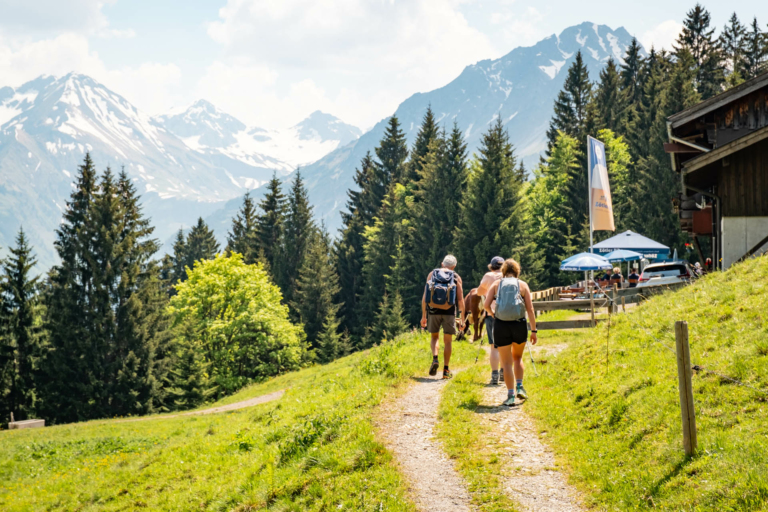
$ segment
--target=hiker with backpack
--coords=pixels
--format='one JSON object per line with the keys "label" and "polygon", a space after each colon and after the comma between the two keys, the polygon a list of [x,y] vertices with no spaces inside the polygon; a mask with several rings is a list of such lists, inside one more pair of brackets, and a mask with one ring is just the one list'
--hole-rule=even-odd
{"label": "hiker with backpack", "polygon": [[[452,377],[449,367],[452,348],[452,337],[456,332],[456,322],[461,327],[464,310],[464,300],[461,277],[454,270],[458,260],[452,255],[447,255],[443,260],[441,268],[433,270],[428,276],[422,299],[422,312],[421,327],[427,329],[431,337],[431,347],[433,359],[429,372],[431,376],[436,375],[439,366],[438,353],[439,349],[438,341],[440,331],[442,327],[444,338],[444,361],[443,378],[448,379]],[[459,319],[456,318],[456,308],[458,304]]]}
{"label": "hiker with backpack", "polygon": [[[489,343],[491,347],[490,355],[491,377],[491,385],[498,385],[501,377],[503,381],[503,369],[500,377],[499,366],[499,354],[494,344],[493,331],[493,317],[486,314],[485,319],[485,325]],[[499,256],[494,256],[491,260],[488,266],[488,271],[481,280],[477,288],[477,295],[485,297],[492,284],[498,281],[502,276],[500,270],[505,260]],[[491,304],[491,309],[495,308],[495,302]]]}
{"label": "hiker with backpack", "polygon": [[[521,268],[518,262],[510,258],[505,261],[501,268],[501,278],[490,286],[484,304],[487,315],[493,317],[493,337],[504,371],[504,379],[508,392],[504,405],[513,406],[516,398],[527,400],[527,394],[523,386],[524,367],[522,359],[528,338],[528,329],[526,319],[526,311],[531,327],[530,341],[534,346],[537,342],[536,318],[533,307],[530,288],[524,281],[519,280]],[[495,299],[496,305],[494,310],[491,306]]]}

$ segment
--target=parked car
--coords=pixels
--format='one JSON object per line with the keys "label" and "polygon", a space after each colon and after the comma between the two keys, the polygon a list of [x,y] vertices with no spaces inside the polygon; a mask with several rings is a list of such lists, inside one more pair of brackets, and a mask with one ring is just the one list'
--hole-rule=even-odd
{"label": "parked car", "polygon": [[644,269],[639,280],[638,287],[662,285],[678,283],[682,281],[689,282],[695,278],[696,274],[692,267],[685,261],[677,261],[673,262],[666,262],[647,265]]}

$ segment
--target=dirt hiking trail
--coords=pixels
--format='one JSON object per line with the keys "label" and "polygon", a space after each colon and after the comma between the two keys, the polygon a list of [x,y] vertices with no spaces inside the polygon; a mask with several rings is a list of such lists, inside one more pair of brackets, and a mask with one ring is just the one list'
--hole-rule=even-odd
{"label": "dirt hiking trail", "polygon": [[[483,399],[477,410],[483,423],[488,427],[489,437],[489,445],[498,447],[501,468],[505,468],[504,492],[517,502],[522,509],[534,512],[579,512],[586,510],[581,506],[578,494],[567,482],[566,476],[557,469],[553,453],[542,443],[539,433],[530,417],[525,413],[525,405],[518,400],[516,407],[508,407],[500,405],[507,398],[507,391],[504,385],[486,387],[483,392]],[[555,356],[567,346],[562,344],[533,348],[534,359],[538,361]],[[526,375],[535,376],[527,350],[524,358]],[[536,399],[534,394],[530,399]]]}
{"label": "dirt hiking trail", "polygon": [[447,381],[437,377],[413,377],[414,383],[405,394],[392,401],[382,404],[377,426],[382,440],[394,455],[401,471],[405,476],[410,486],[410,495],[419,510],[432,512],[469,511],[471,499],[464,482],[455,469],[453,461],[446,456],[439,442],[434,439],[434,428],[438,421],[437,413],[442,391]]}

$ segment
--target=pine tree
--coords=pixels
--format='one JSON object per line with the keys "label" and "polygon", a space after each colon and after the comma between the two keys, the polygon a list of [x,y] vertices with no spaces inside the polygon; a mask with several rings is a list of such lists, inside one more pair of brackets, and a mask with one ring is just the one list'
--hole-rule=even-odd
{"label": "pine tree", "polygon": [[384,176],[384,180],[387,185],[391,182],[398,182],[404,184],[407,179],[407,169],[406,160],[408,156],[408,152],[406,138],[404,132],[401,130],[398,118],[393,115],[389,120],[384,136],[375,151],[378,159],[380,171]]}
{"label": "pine tree", "polygon": [[421,178],[422,173],[423,161],[430,149],[431,144],[440,137],[439,129],[437,126],[431,106],[428,106],[427,110],[424,116],[411,153],[411,158],[405,178],[404,184],[417,184]]}
{"label": "pine tree", "polygon": [[559,131],[572,136],[579,140],[585,140],[589,130],[588,121],[588,108],[592,99],[592,84],[589,79],[588,71],[580,51],[578,51],[574,61],[568,70],[568,74],[565,81],[563,90],[559,93],[554,106],[554,115],[550,123],[550,127],[547,132],[549,152],[556,141]]}
{"label": "pine tree", "polygon": [[247,264],[252,264],[257,261],[259,254],[259,250],[257,234],[257,214],[254,203],[248,191],[243,198],[243,204],[240,210],[233,219],[232,226],[232,231],[228,233],[227,242],[227,252],[236,252],[243,255],[243,261]]}
{"label": "pine tree", "polygon": [[282,193],[281,184],[274,173],[267,186],[267,192],[264,198],[260,203],[260,207],[263,213],[258,217],[256,230],[258,241],[258,249],[257,253],[262,252],[264,257],[269,264],[275,282],[280,274],[280,263],[283,232],[286,202],[285,197]]}
{"label": "pine tree", "polygon": [[390,302],[389,294],[385,294],[382,301],[379,306],[379,311],[377,315],[375,324],[370,337],[369,346],[380,342],[393,340],[408,329],[408,324],[403,315],[403,300],[397,291]]}
{"label": "pine tree", "polygon": [[47,328],[50,338],[50,348],[41,364],[43,380],[40,386],[45,415],[55,422],[155,412],[161,404],[167,347],[162,346],[165,323],[164,306],[167,298],[160,280],[158,266],[152,259],[158,243],[150,237],[153,229],[142,215],[134,186],[124,171],[116,181],[108,168],[97,182],[93,164],[88,154],[79,170],[76,189],[64,215],[64,221],[58,231],[56,245],[61,261],[50,273],[50,292],[46,294],[47,312]]}
{"label": "pine tree", "polygon": [[756,18],[754,18],[743,38],[744,47],[743,54],[739,67],[739,73],[744,80],[748,80],[757,76],[765,70],[768,59],[768,35],[762,32]]}
{"label": "pine tree", "polygon": [[319,348],[319,336],[324,328],[324,323],[331,317],[336,318],[339,308],[334,302],[335,298],[339,292],[338,278],[333,264],[331,250],[331,243],[328,233],[323,229],[313,234],[305,258],[298,272],[294,297],[291,307],[298,313],[298,318],[303,325],[309,343],[315,348]]}
{"label": "pine tree", "polygon": [[623,62],[620,67],[620,87],[624,96],[623,100],[627,104],[631,105],[636,103],[642,93],[641,76],[641,72],[643,64],[643,60],[640,53],[642,48],[636,38],[633,37],[629,46]]}
{"label": "pine tree", "polygon": [[511,256],[519,235],[525,231],[525,220],[520,209],[521,189],[522,188],[512,145],[500,119],[497,120],[482,137],[481,144],[461,206],[461,217],[456,234],[456,247],[458,251],[458,265],[457,269],[462,276],[467,290],[471,282],[479,282],[491,257],[498,255],[506,257]]}
{"label": "pine tree", "polygon": [[[219,252],[220,248],[213,232],[200,216],[197,222],[190,231],[187,236],[184,247],[184,262],[186,267],[192,269],[197,261],[214,259]],[[186,280],[186,270],[183,279]]]}
{"label": "pine tree", "polygon": [[[35,410],[36,394],[36,375],[41,350],[40,343],[41,335],[37,321],[39,317],[38,296],[38,276],[33,277],[31,273],[36,261],[23,229],[20,229],[15,242],[16,246],[10,249],[10,256],[2,264],[3,275],[0,287],[1,316],[7,321],[7,328],[0,331],[0,343],[4,344],[5,364],[0,361],[0,384],[5,373],[9,392],[5,397],[0,387],[0,418],[5,419],[13,411],[16,421],[31,418]],[[4,373],[2,367],[6,369]]]}
{"label": "pine tree", "polygon": [[697,3],[695,7],[688,12],[683,23],[683,29],[676,43],[675,54],[678,58],[681,51],[687,51],[693,59],[696,70],[695,84],[697,89],[703,100],[711,97],[722,91],[725,79],[722,55],[718,42],[713,36],[715,30],[709,28],[711,20],[710,13],[703,7]]}
{"label": "pine tree", "polygon": [[172,280],[171,284],[174,285],[186,279],[186,270],[185,266],[187,265],[186,248],[186,242],[183,230],[181,228],[177,233],[173,248],[173,254],[170,261],[171,265],[170,275]]}
{"label": "pine tree", "polygon": [[175,366],[169,373],[169,382],[168,393],[173,409],[182,410],[194,408],[213,398],[217,391],[217,387],[210,381],[208,371],[212,363],[206,362],[201,348],[187,345],[182,349]]}
{"label": "pine tree", "polygon": [[620,87],[621,78],[613,59],[610,57],[600,74],[600,81],[596,92],[594,101],[597,109],[598,127],[611,130],[615,132],[619,129],[622,114],[624,107]]}
{"label": "pine tree", "polygon": [[[312,239],[316,235],[317,228],[314,223],[312,213],[312,207],[309,202],[308,193],[300,173],[297,169],[288,200],[288,205],[284,227],[284,252],[280,261],[281,277],[279,283],[282,290],[285,302],[290,305],[295,299],[297,274],[303,265]],[[298,319],[298,313],[295,307],[291,307],[292,318]]]}
{"label": "pine tree", "polygon": [[413,215],[414,229],[414,242],[411,252],[416,266],[415,271],[416,276],[425,275],[436,266],[445,254],[441,254],[452,241],[452,236],[444,246],[446,230],[450,236],[453,226],[446,227],[446,207],[444,194],[449,190],[452,184],[446,182],[441,175],[441,168],[444,158],[443,153],[444,145],[441,140],[435,139],[430,143],[429,150],[421,160],[419,189],[415,191]]}

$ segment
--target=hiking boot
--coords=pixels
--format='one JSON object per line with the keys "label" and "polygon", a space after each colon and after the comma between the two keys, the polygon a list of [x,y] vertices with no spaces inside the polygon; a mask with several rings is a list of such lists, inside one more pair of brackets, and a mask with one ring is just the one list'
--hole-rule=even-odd
{"label": "hiking boot", "polygon": [[504,372],[503,368],[500,368],[499,373],[499,381],[503,383],[504,381]]}
{"label": "hiking boot", "polygon": [[522,385],[518,385],[516,389],[516,397],[522,400],[527,400],[528,397],[526,392],[523,386]]}
{"label": "hiking boot", "polygon": [[439,366],[439,361],[436,359],[434,359],[430,367],[429,371],[429,375],[431,376],[435,376],[438,368]]}
{"label": "hiking boot", "polygon": [[448,369],[444,369],[443,374],[443,379],[451,379],[453,376],[452,372]]}
{"label": "hiking boot", "polygon": [[502,405],[510,407],[515,405],[515,400],[516,400],[514,396],[510,396],[512,397],[509,397],[504,401]]}
{"label": "hiking boot", "polygon": [[492,372],[492,374],[490,384],[494,386],[500,385],[499,384],[499,374],[496,372]]}

